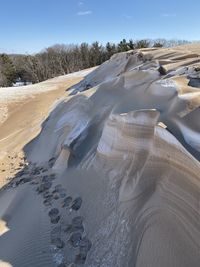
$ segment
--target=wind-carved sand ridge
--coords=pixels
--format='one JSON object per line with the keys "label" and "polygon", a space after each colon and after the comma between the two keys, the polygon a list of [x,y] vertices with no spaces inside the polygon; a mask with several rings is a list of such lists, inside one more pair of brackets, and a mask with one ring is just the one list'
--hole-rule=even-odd
{"label": "wind-carved sand ridge", "polygon": [[[8,141],[12,140],[11,149],[23,137],[22,145],[18,147],[17,153],[23,152],[23,158],[17,174],[0,192],[0,266],[42,266],[133,267],[161,266],[166,267],[198,267],[200,260],[200,98],[200,46],[189,45],[166,49],[146,49],[117,54],[96,69],[81,73],[78,81],[68,79],[77,78],[77,74],[60,78],[66,82],[66,87],[73,86],[64,93],[59,92],[60,101],[44,114],[50,114],[45,120],[41,115],[31,126],[37,128],[30,137],[27,133],[27,126],[13,128],[0,140],[3,144],[1,154],[8,153]],[[0,127],[5,130],[10,118],[8,112],[8,117]],[[26,112],[26,120],[30,119],[30,112]],[[40,133],[37,127],[42,122]]]}

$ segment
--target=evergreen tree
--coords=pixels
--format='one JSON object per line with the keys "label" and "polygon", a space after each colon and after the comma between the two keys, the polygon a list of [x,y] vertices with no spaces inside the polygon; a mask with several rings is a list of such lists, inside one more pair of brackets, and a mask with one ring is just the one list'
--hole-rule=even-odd
{"label": "evergreen tree", "polygon": [[5,78],[1,79],[2,84],[0,84],[0,86],[12,86],[15,81],[17,76],[16,75],[16,70],[13,64],[11,59],[10,59],[8,55],[5,54],[1,54],[0,57],[1,73],[1,77],[3,77]]}
{"label": "evergreen tree", "polygon": [[137,42],[136,45],[136,49],[148,48],[150,46],[150,42],[147,40],[141,40]]}
{"label": "evergreen tree", "polygon": [[155,42],[153,46],[153,47],[158,48],[164,47],[163,46],[163,44],[159,42]]}
{"label": "evergreen tree", "polygon": [[120,42],[118,45],[118,52],[125,52],[130,50],[129,45],[126,40],[127,39],[124,39],[121,41]]}
{"label": "evergreen tree", "polygon": [[130,39],[128,44],[129,48],[129,49],[134,50],[135,48],[135,44],[132,39]]}
{"label": "evergreen tree", "polygon": [[97,42],[95,42],[91,45],[90,54],[90,64],[92,67],[95,66],[99,65],[103,62],[102,59],[103,50],[101,44],[100,46],[99,42],[95,41]]}
{"label": "evergreen tree", "polygon": [[106,44],[106,59],[108,59],[114,54],[117,52],[116,45],[109,42]]}

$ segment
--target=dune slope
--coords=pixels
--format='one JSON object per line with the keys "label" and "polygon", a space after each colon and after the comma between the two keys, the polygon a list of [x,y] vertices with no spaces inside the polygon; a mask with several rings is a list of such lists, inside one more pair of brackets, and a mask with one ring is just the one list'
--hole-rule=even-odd
{"label": "dune slope", "polygon": [[[17,139],[21,141],[25,158],[15,176],[0,192],[0,266],[44,266],[135,267],[178,267],[199,266],[200,258],[200,104],[200,45],[189,45],[167,49],[146,49],[117,54],[93,71],[83,72],[76,85],[74,80],[65,95],[50,111],[46,109],[46,119],[38,119],[37,129],[31,137],[24,138],[31,115],[27,112],[24,128],[14,126],[8,132],[5,119],[2,127],[4,134],[0,141],[11,138],[18,129]],[[11,144],[3,142],[2,153]],[[15,119],[20,119],[21,113],[14,113]],[[17,146],[13,140],[12,148]],[[39,133],[39,125],[42,121],[41,129]]]}

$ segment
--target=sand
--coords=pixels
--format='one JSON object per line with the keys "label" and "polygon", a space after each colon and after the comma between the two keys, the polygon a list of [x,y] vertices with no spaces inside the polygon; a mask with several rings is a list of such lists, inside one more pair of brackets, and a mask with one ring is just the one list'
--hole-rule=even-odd
{"label": "sand", "polygon": [[[0,92],[0,101],[4,114],[0,128],[1,160],[0,180],[3,187],[0,193],[0,266],[14,266],[18,267],[39,266],[135,267],[178,267],[199,266],[200,258],[200,211],[199,206],[200,184],[200,57],[200,45],[187,45],[173,48],[159,49],[145,49],[117,54],[96,69],[81,72],[47,81],[29,88],[15,89],[7,95]],[[11,182],[5,179],[9,175]]]}
{"label": "sand", "polygon": [[24,163],[24,156],[23,147],[36,136],[40,131],[42,122],[48,117],[49,113],[63,98],[70,93],[65,91],[79,81],[91,70],[83,71],[56,78],[37,84],[23,87],[5,88],[0,88],[0,110],[5,110],[0,115],[0,188],[21,169],[20,164]]}

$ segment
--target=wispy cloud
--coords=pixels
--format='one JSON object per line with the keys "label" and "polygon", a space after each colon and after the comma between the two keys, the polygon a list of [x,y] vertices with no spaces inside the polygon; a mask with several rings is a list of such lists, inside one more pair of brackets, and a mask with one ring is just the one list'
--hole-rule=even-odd
{"label": "wispy cloud", "polygon": [[78,4],[78,6],[83,6],[84,4],[84,2],[83,1],[79,1]]}
{"label": "wispy cloud", "polygon": [[161,15],[163,16],[161,17],[176,17],[176,14],[174,13],[166,13]]}
{"label": "wispy cloud", "polygon": [[91,10],[87,10],[85,11],[81,11],[77,12],[77,15],[80,16],[84,16],[91,15],[93,12]]}

